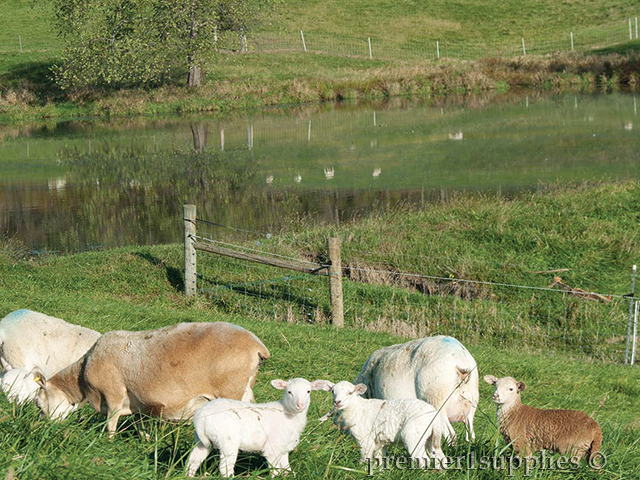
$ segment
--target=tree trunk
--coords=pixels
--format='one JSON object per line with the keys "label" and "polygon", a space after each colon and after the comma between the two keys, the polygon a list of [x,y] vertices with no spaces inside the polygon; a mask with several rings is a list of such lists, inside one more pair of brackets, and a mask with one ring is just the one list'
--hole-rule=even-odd
{"label": "tree trunk", "polygon": [[201,87],[203,80],[203,72],[201,63],[191,64],[188,76],[188,87]]}

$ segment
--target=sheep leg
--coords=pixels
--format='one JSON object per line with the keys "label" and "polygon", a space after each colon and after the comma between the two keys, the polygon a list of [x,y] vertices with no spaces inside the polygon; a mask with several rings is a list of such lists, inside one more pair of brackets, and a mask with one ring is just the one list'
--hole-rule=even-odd
{"label": "sheep leg", "polygon": [[454,447],[457,443],[457,438],[455,430],[453,428],[451,423],[448,418],[446,414],[444,414],[443,417],[445,419],[445,423],[447,432],[445,437],[448,444]]}
{"label": "sheep leg", "polygon": [[421,429],[415,429],[409,432],[406,428],[401,431],[401,439],[406,449],[407,449],[412,460],[416,460],[420,466],[424,461],[427,467],[430,463],[429,458],[425,445],[426,445],[425,438],[430,439],[432,436],[432,432],[427,430],[426,432]]}
{"label": "sheep leg", "polygon": [[272,468],[271,473],[272,478],[277,475],[288,475],[290,468],[288,456],[287,452],[280,455],[274,455],[272,452],[268,457],[265,453],[265,457],[267,461]]}
{"label": "sheep leg", "polygon": [[212,445],[206,446],[200,441],[198,441],[195,446],[188,459],[187,464],[187,477],[194,477],[199,467],[209,454]]}
{"label": "sheep leg", "polygon": [[426,442],[425,449],[426,452],[429,456],[434,458],[435,468],[440,469],[446,469],[447,465],[446,457],[443,452],[441,448],[441,444],[442,438],[441,433],[437,429],[433,429],[432,435],[428,437]]}
{"label": "sheep leg", "polygon": [[220,456],[219,471],[221,476],[226,477],[230,477],[234,476],[234,468],[238,453],[238,449],[233,449],[229,448],[224,450],[221,447],[220,452]]}
{"label": "sheep leg", "polygon": [[469,442],[471,436],[471,441],[475,440],[475,433],[473,427],[473,419],[475,412],[475,408],[471,406],[471,409],[468,415],[466,416],[465,421],[466,430],[465,434],[465,438],[467,442]]}
{"label": "sheep leg", "polygon": [[366,463],[368,459],[374,459],[376,452],[376,447],[375,443],[372,438],[364,440],[360,446],[361,451],[361,455],[360,462],[362,463]]}

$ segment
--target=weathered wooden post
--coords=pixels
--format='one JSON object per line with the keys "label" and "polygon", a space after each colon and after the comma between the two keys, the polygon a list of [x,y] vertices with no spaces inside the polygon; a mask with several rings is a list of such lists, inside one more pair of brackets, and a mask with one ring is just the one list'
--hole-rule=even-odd
{"label": "weathered wooden post", "polygon": [[183,212],[184,234],[184,280],[185,296],[191,297],[196,295],[196,250],[193,245],[196,241],[196,205],[183,205]]}
{"label": "weathered wooden post", "polygon": [[340,239],[337,237],[330,237],[328,240],[328,250],[330,262],[329,272],[330,294],[332,324],[336,327],[344,327],[343,301],[342,276],[341,259],[341,252]]}

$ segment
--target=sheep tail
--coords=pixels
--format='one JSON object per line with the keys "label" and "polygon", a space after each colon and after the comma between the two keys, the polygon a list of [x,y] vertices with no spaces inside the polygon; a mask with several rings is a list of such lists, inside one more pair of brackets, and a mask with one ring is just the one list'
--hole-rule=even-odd
{"label": "sheep tail", "polygon": [[590,461],[593,458],[596,453],[600,452],[603,436],[600,428],[598,428],[591,443],[588,453],[590,453],[588,457]]}
{"label": "sheep tail", "polygon": [[373,394],[375,386],[374,385],[372,372],[373,368],[372,361],[371,363],[368,359],[363,366],[361,371],[358,376],[354,382],[355,385],[362,383],[366,385],[368,390],[363,394],[363,398],[373,398]]}

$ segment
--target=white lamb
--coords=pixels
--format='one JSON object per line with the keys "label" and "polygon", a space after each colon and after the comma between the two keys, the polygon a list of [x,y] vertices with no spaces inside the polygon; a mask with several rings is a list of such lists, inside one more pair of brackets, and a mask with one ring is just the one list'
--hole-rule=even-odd
{"label": "white lamb", "polygon": [[274,380],[270,383],[277,389],[285,390],[281,399],[270,403],[258,404],[225,399],[215,399],[202,407],[194,414],[195,438],[195,446],[187,461],[187,475],[192,478],[201,464],[206,458],[212,447],[218,448],[220,455],[219,473],[225,477],[233,476],[238,450],[262,454],[272,468],[272,477],[277,473],[285,473],[290,469],[288,455],[298,445],[301,434],[306,425],[311,390],[329,390],[330,381],[322,380],[308,381],[299,377],[288,381]]}
{"label": "white lamb", "polygon": [[407,449],[412,460],[422,466],[422,461],[427,468],[430,463],[430,457],[435,457],[437,467],[446,469],[446,458],[441,448],[441,438],[446,432],[446,416],[431,405],[419,399],[401,399],[391,400],[365,399],[360,396],[368,389],[364,384],[353,385],[345,380],[334,385],[330,383],[334,401],[334,408],[337,412],[336,422],[342,429],[347,430],[354,438],[361,450],[361,462],[376,460],[381,463],[386,445],[401,441]]}
{"label": "white lamb", "polygon": [[450,422],[464,422],[466,426],[466,440],[474,439],[473,419],[479,400],[479,382],[477,365],[472,355],[458,340],[452,337],[439,335],[379,349],[369,356],[355,382],[364,384],[369,388],[365,397],[383,399],[418,398],[444,411],[446,415],[447,440],[455,442],[455,433]]}
{"label": "white lamb", "polygon": [[5,358],[0,357],[0,363],[2,366],[2,376],[0,380],[0,384],[3,391],[6,395],[9,401],[21,404],[35,399],[39,387],[38,380],[38,375],[28,370],[14,368],[3,359]]}

